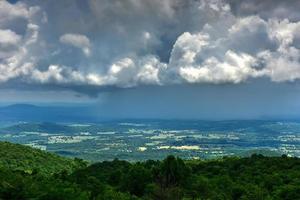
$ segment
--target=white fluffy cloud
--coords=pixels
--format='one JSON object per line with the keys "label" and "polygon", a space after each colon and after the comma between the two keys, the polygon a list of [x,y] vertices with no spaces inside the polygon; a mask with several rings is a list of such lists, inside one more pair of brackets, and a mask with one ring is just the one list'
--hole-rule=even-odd
{"label": "white fluffy cloud", "polygon": [[130,58],[125,58],[115,63],[110,67],[106,77],[108,83],[117,85],[123,87],[128,87],[135,86],[139,84],[161,84],[159,77],[159,71],[166,68],[166,64],[161,63],[157,58],[152,56],[147,56],[149,57],[144,57],[140,59],[135,60]]}
{"label": "white fluffy cloud", "polygon": [[14,5],[10,4],[8,1],[2,0],[4,1],[0,1],[0,24],[3,24],[11,21],[16,19],[17,18],[29,18],[30,16],[30,11],[24,3],[18,2],[18,3]]}
{"label": "white fluffy cloud", "polygon": [[0,44],[3,45],[15,45],[20,41],[21,37],[21,36],[10,30],[9,29],[3,30],[0,29]]}
{"label": "white fluffy cloud", "polygon": [[27,33],[26,37],[22,40],[19,39],[21,38],[16,37],[14,41],[15,45],[19,45],[16,51],[12,52],[5,57],[0,64],[0,83],[3,82],[9,81],[11,79],[20,78],[24,78],[31,73],[35,66],[36,57],[30,55],[30,52],[31,46],[35,44],[37,40],[38,32],[38,28],[37,26],[32,24],[28,24],[27,29]]}
{"label": "white fluffy cloud", "polygon": [[60,37],[60,42],[61,42],[65,44],[71,45],[75,47],[80,48],[85,55],[88,56],[89,56],[91,52],[90,51],[91,44],[89,39],[85,35],[69,33],[67,34],[65,34]]}
{"label": "white fluffy cloud", "polygon": [[0,59],[3,59],[12,55],[17,49],[21,39],[21,36],[17,34],[11,30],[7,29],[2,30],[1,28],[0,30]]}
{"label": "white fluffy cloud", "polygon": [[193,34],[189,33],[185,33],[180,36],[175,43],[168,66],[168,70],[184,81],[191,83],[239,83],[249,78],[262,77],[268,77],[273,81],[279,82],[286,81],[294,81],[300,78],[300,67],[299,32],[300,22],[290,22],[286,18],[285,20],[271,19],[267,21],[257,16],[251,16],[242,18],[231,18],[231,17],[220,19],[220,21],[225,20],[224,25],[227,21],[228,27],[221,33],[217,33],[218,26],[212,25],[205,26],[202,31]]}
{"label": "white fluffy cloud", "polygon": [[[0,1],[0,10],[8,16],[1,18],[0,35],[0,84],[14,79],[25,79],[29,76],[36,65],[36,55],[32,55],[31,49],[35,46],[38,39],[38,32],[39,26],[31,23],[33,15],[40,9],[37,7],[29,7],[22,3],[18,3],[13,5],[5,1]],[[26,19],[25,34],[22,36],[9,29],[1,29],[1,26],[5,26],[2,24],[9,24],[9,22],[18,19],[16,18],[21,18]]]}
{"label": "white fluffy cloud", "polygon": [[214,57],[207,58],[204,62],[198,65],[194,65],[186,67],[181,67],[179,70],[180,75],[188,82],[193,83],[201,82],[212,83],[239,83],[247,79],[248,77],[256,75],[255,70],[253,70],[251,66],[255,63],[255,59],[251,56],[247,54],[238,54],[232,51],[228,50],[224,56],[224,60],[221,61]]}
{"label": "white fluffy cloud", "polygon": [[166,64],[161,64],[156,57],[151,56],[140,59],[125,58],[118,61],[114,63],[109,67],[107,72],[103,73],[91,72],[83,73],[77,70],[73,70],[70,68],[65,66],[51,65],[46,71],[41,71],[36,69],[32,71],[32,79],[41,83],[53,83],[60,84],[58,83],[68,84],[83,85],[87,84],[95,86],[105,86],[114,85],[122,88],[126,88],[136,86],[140,84],[147,84],[160,85],[161,83],[159,77],[159,70],[166,68]]}

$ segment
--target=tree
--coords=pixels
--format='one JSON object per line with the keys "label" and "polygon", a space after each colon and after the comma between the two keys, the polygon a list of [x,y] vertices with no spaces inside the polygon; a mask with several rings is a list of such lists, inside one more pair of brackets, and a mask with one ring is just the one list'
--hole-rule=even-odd
{"label": "tree", "polygon": [[144,194],[146,186],[152,181],[150,171],[146,169],[140,164],[136,164],[132,166],[128,173],[125,177],[123,188],[124,189],[128,191],[132,194],[140,197],[141,196]]}
{"label": "tree", "polygon": [[176,186],[182,183],[188,178],[190,174],[190,170],[185,164],[183,160],[179,158],[175,158],[174,156],[168,156],[162,163],[161,167],[160,168],[161,178],[162,176],[163,180],[164,187]]}

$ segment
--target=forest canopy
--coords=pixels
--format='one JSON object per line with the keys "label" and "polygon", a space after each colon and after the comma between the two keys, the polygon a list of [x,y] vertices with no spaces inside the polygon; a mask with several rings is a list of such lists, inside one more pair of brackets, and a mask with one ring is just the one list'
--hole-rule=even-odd
{"label": "forest canopy", "polygon": [[258,154],[243,158],[233,157],[226,157],[215,160],[185,160],[173,156],[169,156],[163,160],[150,160],[132,163],[116,159],[112,161],[106,161],[88,165],[88,163],[80,159],[74,159],[64,158],[53,154],[23,146],[0,141],[0,199],[33,199],[86,200],[90,199],[101,200],[136,200],[140,199],[147,200],[153,199],[162,200],[178,200],[183,199],[187,200],[206,199],[225,199],[260,200],[282,199],[291,200],[300,199],[300,159],[288,157],[284,155],[280,157],[268,157]]}

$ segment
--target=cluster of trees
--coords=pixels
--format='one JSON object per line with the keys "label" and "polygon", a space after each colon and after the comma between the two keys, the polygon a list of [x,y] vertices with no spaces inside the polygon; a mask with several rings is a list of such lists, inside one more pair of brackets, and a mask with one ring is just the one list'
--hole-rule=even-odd
{"label": "cluster of trees", "polygon": [[[149,161],[132,163],[126,161],[116,160],[97,163],[88,166],[82,161],[78,159],[70,161],[71,164],[77,163],[77,168],[71,171],[66,168],[51,174],[36,169],[24,171],[19,168],[0,165],[0,199],[17,199],[74,200],[149,200],[153,199],[162,200],[186,200],[215,199],[233,200],[237,199],[246,200],[277,200],[281,199],[292,200],[300,199],[300,158],[290,158],[286,156],[276,157],[266,157],[255,154],[250,157],[246,158],[225,157],[221,159],[205,161],[201,160],[183,160],[173,156],[169,156],[165,159],[161,161],[147,160]],[[52,165],[48,161],[47,165]]]}

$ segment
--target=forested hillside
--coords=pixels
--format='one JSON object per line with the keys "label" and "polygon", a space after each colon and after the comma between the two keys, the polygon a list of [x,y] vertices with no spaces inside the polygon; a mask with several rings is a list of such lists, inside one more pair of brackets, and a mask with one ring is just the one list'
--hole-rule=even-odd
{"label": "forested hillside", "polygon": [[188,200],[205,199],[220,199],[265,200],[278,199],[295,200],[300,199],[300,158],[278,157],[266,157],[255,154],[247,158],[240,158],[230,157],[217,160],[204,161],[200,160],[184,160],[171,156],[162,161],[149,160],[144,162],[131,163],[119,160],[107,161],[86,166],[82,160],[77,159],[73,160],[64,158],[48,153],[19,145],[0,142],[0,199],[33,199],[86,200],[90,199],[103,200],[118,200],[145,199],[169,200],[184,199]]}
{"label": "forested hillside", "polygon": [[81,167],[85,166],[86,162],[79,159],[74,159],[74,160],[67,158],[62,157],[55,154],[50,153],[38,149],[34,149],[28,146],[18,144],[14,144],[7,142],[0,142],[0,167],[9,169],[15,171],[22,171],[26,173],[30,174],[34,172],[39,172],[40,174],[44,174],[48,175],[56,173],[63,171],[71,172]]}

